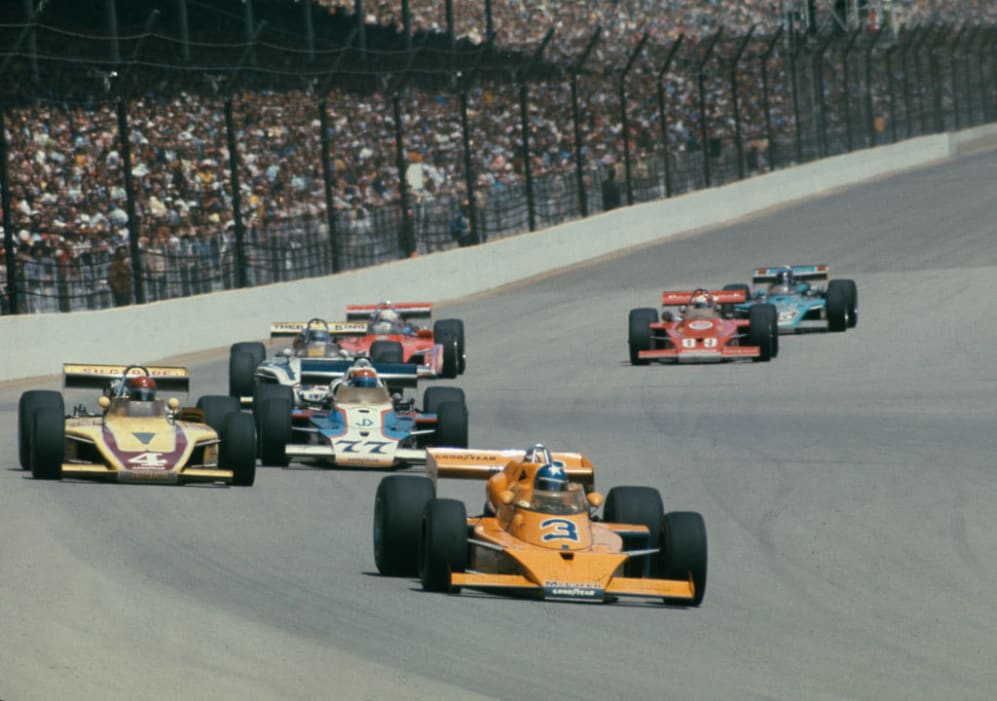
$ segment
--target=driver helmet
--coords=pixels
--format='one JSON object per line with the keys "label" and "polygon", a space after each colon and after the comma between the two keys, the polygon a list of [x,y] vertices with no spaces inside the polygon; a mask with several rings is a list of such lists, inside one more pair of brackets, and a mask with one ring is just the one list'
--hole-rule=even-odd
{"label": "driver helmet", "polygon": [[397,311],[389,307],[380,310],[375,314],[372,326],[373,332],[378,334],[391,333],[398,325],[400,321],[400,316]]}
{"label": "driver helmet", "polygon": [[310,327],[304,330],[302,339],[304,343],[317,343],[321,342],[326,343],[330,343],[331,337],[327,329],[319,327]]}
{"label": "driver helmet", "polygon": [[695,309],[712,309],[714,306],[714,301],[711,295],[704,291],[702,291],[693,296],[691,303],[691,307]]}
{"label": "driver helmet", "polygon": [[360,367],[352,372],[348,382],[349,386],[353,387],[372,388],[377,386],[377,375],[373,368],[367,367]]}
{"label": "driver helmet", "polygon": [[556,463],[546,463],[539,468],[536,473],[534,479],[534,490],[546,492],[565,492],[568,488],[569,482],[564,467]]}
{"label": "driver helmet", "polygon": [[141,401],[153,401],[156,397],[156,384],[152,377],[145,375],[140,375],[130,379],[128,383],[128,395],[130,399]]}
{"label": "driver helmet", "polygon": [[790,289],[796,286],[795,276],[791,268],[786,268],[779,271],[776,275],[774,283],[775,286],[785,286]]}

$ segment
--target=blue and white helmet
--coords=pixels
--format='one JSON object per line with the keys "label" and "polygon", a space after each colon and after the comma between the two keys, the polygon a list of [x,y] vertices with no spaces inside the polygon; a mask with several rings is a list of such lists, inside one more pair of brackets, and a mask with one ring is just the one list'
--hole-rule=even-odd
{"label": "blue and white helmet", "polygon": [[537,471],[534,477],[534,491],[558,492],[567,491],[569,482],[565,469],[561,464],[554,462],[542,465]]}

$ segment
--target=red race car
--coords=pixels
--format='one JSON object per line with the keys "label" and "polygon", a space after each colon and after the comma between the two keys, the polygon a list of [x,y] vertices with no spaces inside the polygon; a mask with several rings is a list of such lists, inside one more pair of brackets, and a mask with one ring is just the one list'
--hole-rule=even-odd
{"label": "red race car", "polygon": [[630,360],[633,365],[646,365],[652,360],[667,360],[681,363],[690,362],[718,362],[748,358],[758,361],[767,362],[778,354],[777,313],[772,304],[755,304],[751,308],[747,319],[733,319],[733,306],[746,300],[743,290],[712,291],[699,288],[693,291],[667,291],[662,293],[662,304],[665,308],[660,317],[654,308],[636,308],[629,312],[629,340]]}
{"label": "red race car", "polygon": [[355,356],[365,356],[377,363],[413,363],[429,370],[419,375],[452,378],[464,373],[465,365],[463,320],[457,319],[444,319],[436,321],[431,328],[414,323],[418,319],[430,319],[432,310],[431,303],[385,303],[347,306],[347,319],[355,328],[335,331],[339,347]]}

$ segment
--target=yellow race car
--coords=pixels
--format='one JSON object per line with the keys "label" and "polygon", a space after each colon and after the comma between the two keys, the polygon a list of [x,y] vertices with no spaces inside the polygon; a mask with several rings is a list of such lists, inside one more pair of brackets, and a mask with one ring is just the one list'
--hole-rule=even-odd
{"label": "yellow race car", "polygon": [[[645,487],[613,487],[605,498],[593,490],[594,469],[590,461],[579,453],[553,453],[540,444],[525,450],[494,451],[447,448],[427,448],[427,477],[392,475],[381,480],[376,494],[373,531],[375,563],[381,575],[418,576],[425,590],[457,592],[462,588],[559,600],[614,601],[622,597],[660,598],[665,604],[699,606],[705,594],[707,567],[706,529],[701,514],[688,511],[664,513],[659,490]],[[463,501],[436,498],[435,485],[439,477],[487,479],[485,514],[468,518]],[[593,512],[604,505],[601,519]]]}
{"label": "yellow race car", "polygon": [[84,364],[66,364],[63,371],[65,388],[103,387],[98,403],[100,412],[91,412],[81,403],[67,416],[61,392],[38,390],[25,392],[20,396],[18,422],[20,463],[38,479],[86,478],[125,482],[156,482],[160,483],[221,482],[239,486],[252,486],[256,476],[256,438],[253,417],[240,411],[238,398],[206,396],[199,400],[196,408],[181,408],[178,398],[159,399],[157,389],[188,391],[189,375],[187,368]]}

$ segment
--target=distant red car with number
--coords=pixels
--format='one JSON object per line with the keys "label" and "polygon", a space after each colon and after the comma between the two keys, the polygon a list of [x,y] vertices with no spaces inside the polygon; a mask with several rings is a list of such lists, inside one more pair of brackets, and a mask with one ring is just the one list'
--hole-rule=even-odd
{"label": "distant red car with number", "polygon": [[733,306],[746,301],[743,290],[725,290],[715,291],[699,288],[691,291],[667,291],[662,293],[663,313],[659,314],[654,308],[635,308],[629,312],[629,344],[630,360],[633,365],[645,365],[652,361],[669,361],[677,363],[719,362],[746,359],[767,362],[778,354],[777,317],[775,307],[769,304],[755,304],[751,308],[747,319],[733,319]]}

